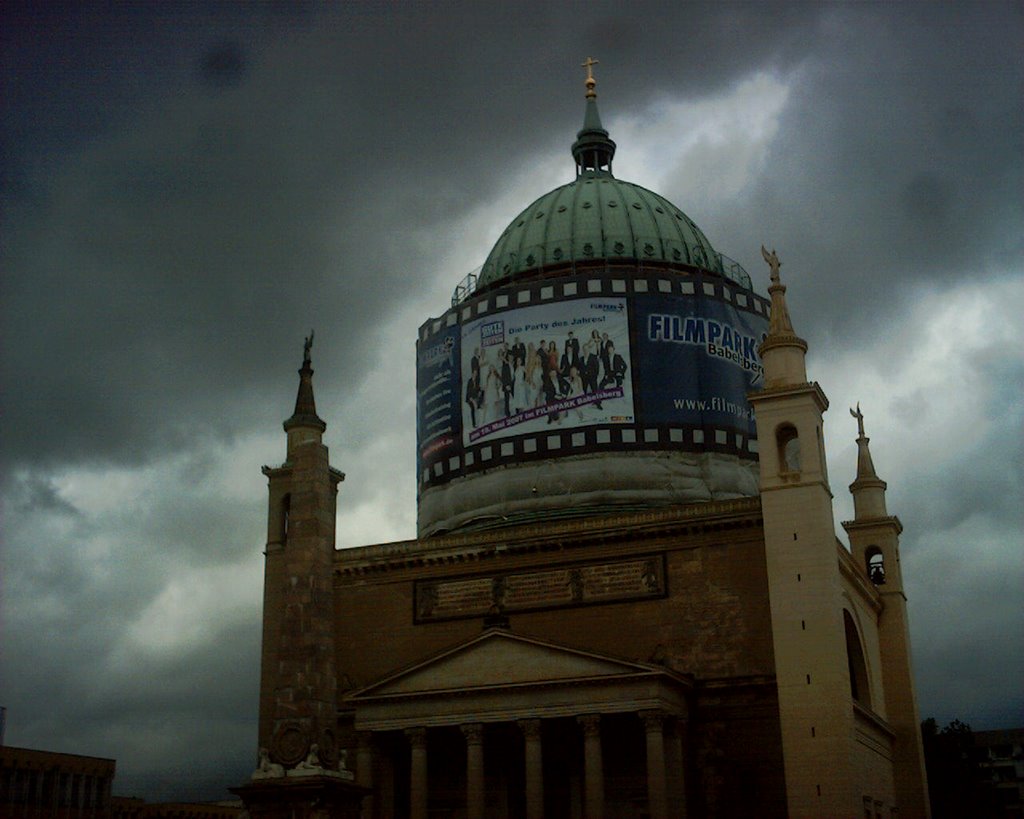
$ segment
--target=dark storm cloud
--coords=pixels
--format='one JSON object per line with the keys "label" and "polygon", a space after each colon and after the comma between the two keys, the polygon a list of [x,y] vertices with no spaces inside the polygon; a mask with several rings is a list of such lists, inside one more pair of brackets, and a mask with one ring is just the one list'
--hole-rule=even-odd
{"label": "dark storm cloud", "polygon": [[[968,12],[943,4],[909,4],[893,8],[873,5],[827,6],[815,38],[806,44],[784,116],[761,176],[739,203],[724,203],[711,214],[716,230],[727,236],[759,236],[788,250],[783,263],[791,284],[790,302],[806,333],[838,332],[850,339],[877,332],[877,325],[845,307],[853,300],[866,312],[895,317],[918,285],[950,284],[958,276],[976,276],[993,267],[1019,269],[1024,253],[1024,240],[1017,227],[1024,221],[1024,164],[1020,136],[1024,129],[1024,113],[1018,99],[1024,74],[1016,43],[1022,33],[1020,7],[978,3]],[[758,269],[756,244],[733,252],[750,269]]]}
{"label": "dark storm cloud", "polygon": [[[582,57],[596,56],[604,122],[646,116],[666,100],[710,100],[760,72],[780,79],[790,91],[763,165],[737,196],[684,194],[692,167],[675,168],[661,189],[763,283],[760,242],[778,247],[795,322],[822,370],[849,346],[901,332],[900,320],[920,296],[974,277],[982,288],[1021,270],[1021,10],[1017,4],[796,4],[672,2],[622,11],[622,4],[341,4],[173,4],[54,11],[14,5],[3,35],[3,209],[0,350],[5,619],[4,704],[10,706],[9,736],[31,744],[118,757],[118,790],[159,798],[217,798],[252,765],[258,657],[258,571],[250,595],[202,630],[186,614],[258,562],[264,498],[253,435],[277,433],[293,399],[301,339],[315,325],[318,400],[332,435],[346,435],[344,455],[375,467],[373,445],[394,432],[389,408],[361,388],[373,374],[393,368],[390,318],[422,299],[439,276],[462,277],[443,265],[453,244],[475,240],[480,263],[496,236],[453,237],[452,225],[495,200],[540,155],[561,154],[565,171],[534,193],[571,179],[570,144],[581,121]],[[1009,649],[985,653],[985,636],[1015,622],[1006,587],[1014,568],[975,564],[951,587],[942,572],[959,570],[935,545],[973,511],[993,537],[1012,537],[1016,520],[1008,486],[1020,487],[1020,440],[1004,423],[963,451],[971,479],[946,470],[891,489],[890,504],[908,526],[904,554],[916,573],[913,624],[928,623],[928,639],[915,644],[923,703],[943,719],[1008,714],[991,705],[1008,690],[978,668],[1014,668]],[[1007,385],[991,406],[1019,403],[1019,353],[993,344],[975,362],[986,383]],[[353,473],[343,488],[349,507],[384,520],[394,477]],[[935,391],[898,408],[913,423]],[[975,618],[970,604],[981,596],[1002,601]],[[239,480],[224,461],[252,457]],[[943,629],[944,610],[958,612],[956,633]],[[415,326],[408,326],[404,355],[411,358]]]}
{"label": "dark storm cloud", "polygon": [[221,87],[237,85],[243,78],[247,65],[246,55],[241,47],[236,43],[229,41],[222,41],[209,49],[199,60],[198,67],[201,79],[206,83],[215,87]]}
{"label": "dark storm cloud", "polygon": [[[161,69],[145,63],[140,46],[119,60],[151,82],[138,89],[139,114],[128,123],[115,96],[108,131],[76,144],[68,115],[35,114],[52,120],[68,149],[39,168],[30,144],[13,153],[31,193],[7,203],[6,265],[17,273],[5,283],[4,381],[34,385],[20,401],[4,401],[10,439],[5,459],[138,461],[180,446],[198,430],[223,437],[254,419],[269,420],[256,402],[242,403],[228,416],[218,410],[227,397],[256,390],[272,361],[283,362],[307,325],[332,326],[331,347],[318,347],[317,360],[350,382],[373,357],[376,331],[387,312],[417,290],[416,271],[437,264],[417,251],[415,233],[450,222],[494,193],[509,169],[555,134],[570,134],[577,124],[575,54],[588,48],[588,28],[600,39],[619,30],[629,51],[617,60],[621,98],[645,98],[666,83],[665,72],[647,59],[643,23],[593,11],[582,29],[567,10],[467,10],[458,24],[435,8],[352,6],[336,13],[292,20],[281,39],[267,43],[262,29],[248,32],[251,44],[203,44],[201,21],[140,14],[89,22],[104,46],[127,28],[164,53],[173,27],[181,25],[184,43],[204,67],[231,74],[233,87],[208,100],[169,56]],[[691,65],[677,46],[667,53],[683,88],[740,74],[773,49],[771,31],[787,39],[786,17],[763,13],[758,35],[740,28],[723,49]],[[42,72],[35,84],[52,85],[74,115],[106,110],[105,87],[67,88],[73,78]],[[45,412],[59,432],[27,447],[25,432]],[[16,90],[33,84],[15,64],[4,78]],[[84,50],[84,37],[58,30],[53,36]],[[697,12],[718,28],[720,12],[699,5]],[[524,30],[531,31],[532,47],[516,42]],[[25,45],[12,56],[35,57]],[[100,76],[123,74],[107,64]],[[553,82],[559,93],[536,93]]]}

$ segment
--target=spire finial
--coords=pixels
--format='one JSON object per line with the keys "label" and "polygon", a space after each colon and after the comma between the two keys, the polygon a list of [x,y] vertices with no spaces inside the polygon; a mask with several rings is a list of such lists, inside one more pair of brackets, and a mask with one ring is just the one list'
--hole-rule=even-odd
{"label": "spire finial", "polygon": [[314,336],[314,330],[311,329],[310,335],[304,339],[303,362],[303,366],[308,366],[311,362],[311,357],[310,352],[313,344]]}
{"label": "spire finial", "polygon": [[587,69],[587,76],[585,81],[585,85],[587,90],[585,95],[587,99],[596,98],[596,81],[593,75],[593,67],[600,62],[588,56],[585,61],[581,66]]}
{"label": "spire finial", "polygon": [[312,380],[313,370],[311,366],[311,357],[310,353],[313,343],[314,333],[311,329],[309,336],[304,339],[302,365],[298,373],[300,378],[293,415],[283,424],[286,431],[298,426],[313,427],[323,432],[327,425],[319,418],[316,411]]}
{"label": "spire finial", "polygon": [[850,409],[851,416],[857,419],[858,425],[858,440],[865,437],[864,425],[863,421],[864,417],[860,410],[859,401],[856,406],[856,410]]}
{"label": "spire finial", "polygon": [[865,434],[862,414],[858,403],[855,410],[850,408],[850,415],[857,419],[858,425],[856,478],[850,486],[850,490],[853,496],[856,520],[887,516],[885,493],[887,485],[877,475],[869,447],[869,439]]}

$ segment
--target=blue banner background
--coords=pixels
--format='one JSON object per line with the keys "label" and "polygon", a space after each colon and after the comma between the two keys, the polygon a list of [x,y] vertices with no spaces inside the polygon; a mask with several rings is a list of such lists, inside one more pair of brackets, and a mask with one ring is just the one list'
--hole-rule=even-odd
{"label": "blue banner background", "polygon": [[755,350],[768,330],[768,319],[712,297],[696,294],[691,296],[679,295],[638,295],[633,302],[635,335],[634,362],[636,369],[635,389],[642,405],[639,409],[641,422],[653,424],[678,424],[727,427],[756,434],[754,420],[745,394],[760,387],[762,380],[761,361]]}
{"label": "blue banner background", "polygon": [[417,441],[418,463],[421,473],[427,463],[461,452],[462,423],[459,374],[461,327],[455,325],[417,345]]}

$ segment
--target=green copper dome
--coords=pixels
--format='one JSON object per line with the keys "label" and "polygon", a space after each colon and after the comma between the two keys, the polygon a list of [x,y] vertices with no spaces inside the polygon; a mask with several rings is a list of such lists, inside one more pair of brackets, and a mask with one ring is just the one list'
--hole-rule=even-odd
{"label": "green copper dome", "polygon": [[679,209],[663,197],[638,185],[617,179],[607,171],[585,170],[577,179],[540,197],[517,216],[499,238],[483,266],[477,284],[478,289],[549,266],[569,266],[596,260],[654,262],[691,265],[722,273],[722,261],[702,231]]}
{"label": "green copper dome", "polygon": [[[614,177],[611,170],[616,146],[601,124],[590,66],[597,64],[588,59],[587,97],[583,127],[571,149],[577,168],[577,179],[538,198],[512,221],[495,244],[473,285],[476,290],[531,275],[543,269],[559,269],[604,262],[615,264],[689,265],[717,273],[750,288],[750,278],[738,264],[716,252],[702,231],[677,207],[657,193]],[[456,303],[465,291],[460,284],[452,303]]]}

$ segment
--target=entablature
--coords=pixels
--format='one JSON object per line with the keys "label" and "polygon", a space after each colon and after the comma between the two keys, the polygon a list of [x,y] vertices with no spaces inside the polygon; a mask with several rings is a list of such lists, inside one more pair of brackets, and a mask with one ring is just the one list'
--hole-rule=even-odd
{"label": "entablature", "polygon": [[371,545],[335,551],[335,576],[354,576],[400,569],[473,563],[503,556],[566,550],[629,539],[634,542],[667,535],[700,535],[762,526],[760,499],[755,497],[688,505],[631,513],[554,522],[540,522],[501,529]]}

